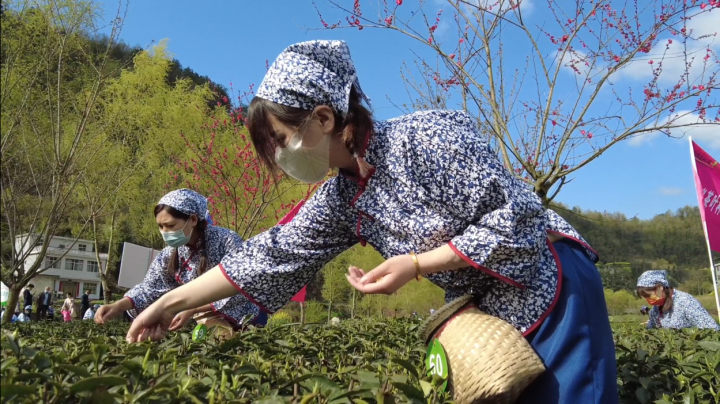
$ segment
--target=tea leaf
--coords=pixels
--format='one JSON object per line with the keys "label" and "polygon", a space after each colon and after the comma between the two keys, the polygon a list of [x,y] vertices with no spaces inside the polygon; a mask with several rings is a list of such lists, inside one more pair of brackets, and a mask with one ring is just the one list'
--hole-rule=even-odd
{"label": "tea leaf", "polygon": [[34,386],[30,386],[17,384],[2,384],[0,387],[0,397],[4,398],[8,400],[13,397],[29,395],[36,393],[36,389]]}
{"label": "tea leaf", "polygon": [[70,393],[76,393],[94,390],[100,387],[106,387],[121,386],[127,384],[127,379],[121,377],[115,376],[98,376],[84,379],[74,384],[70,388]]}

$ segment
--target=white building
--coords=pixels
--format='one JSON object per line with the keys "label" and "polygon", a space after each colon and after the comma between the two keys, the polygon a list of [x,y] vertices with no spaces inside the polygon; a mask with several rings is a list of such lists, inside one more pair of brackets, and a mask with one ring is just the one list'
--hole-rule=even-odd
{"label": "white building", "polygon": [[[86,290],[90,290],[90,299],[99,299],[102,288],[99,275],[99,269],[93,241],[87,240],[56,236],[51,239],[41,269],[48,268],[33,278],[30,283],[34,284],[36,294],[49,285],[53,291],[61,293],[63,296],[70,291],[75,297],[79,297]],[[24,263],[27,269],[34,264],[42,247],[38,246],[33,248]],[[25,234],[16,237],[15,243],[18,251],[23,250],[23,242],[29,236]],[[99,256],[103,267],[107,264],[108,255],[100,252]],[[25,248],[34,243],[28,242]]]}

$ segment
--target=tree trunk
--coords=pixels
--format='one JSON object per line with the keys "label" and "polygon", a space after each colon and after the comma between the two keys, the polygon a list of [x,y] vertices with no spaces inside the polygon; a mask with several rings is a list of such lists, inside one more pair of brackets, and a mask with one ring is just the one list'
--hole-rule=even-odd
{"label": "tree trunk", "polygon": [[332,302],[331,300],[328,304],[328,316],[327,321],[329,324],[331,317],[331,312]]}
{"label": "tree trunk", "polygon": [[95,255],[98,266],[100,276],[103,289],[103,299],[105,304],[110,304],[111,300],[112,291],[108,280],[110,263],[113,256],[112,254],[115,225],[117,209],[115,204],[111,217],[110,234],[108,248],[108,257],[103,269],[102,261],[100,258],[100,252],[97,231],[97,224],[96,217],[92,215],[92,228],[94,240],[94,245]]}
{"label": "tree trunk", "polygon": [[299,302],[300,308],[300,322],[301,326],[305,324],[305,317],[304,306],[304,302]]}
{"label": "tree trunk", "polygon": [[2,322],[3,324],[7,324],[11,323],[11,320],[17,306],[19,299],[20,289],[17,285],[15,286],[8,286],[9,290],[9,295],[5,314],[3,315]]}
{"label": "tree trunk", "polygon": [[111,289],[110,289],[108,280],[106,275],[101,275],[101,281],[103,289],[103,296],[104,304],[110,304],[111,302]]}

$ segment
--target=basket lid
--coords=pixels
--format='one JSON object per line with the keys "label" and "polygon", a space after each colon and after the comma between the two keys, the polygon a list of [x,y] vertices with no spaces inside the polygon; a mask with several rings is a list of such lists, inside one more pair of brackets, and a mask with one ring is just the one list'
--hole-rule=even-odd
{"label": "basket lid", "polygon": [[455,313],[473,301],[473,296],[468,294],[456,299],[445,305],[439,309],[425,320],[420,326],[418,330],[419,336],[427,344],[429,340],[442,325]]}

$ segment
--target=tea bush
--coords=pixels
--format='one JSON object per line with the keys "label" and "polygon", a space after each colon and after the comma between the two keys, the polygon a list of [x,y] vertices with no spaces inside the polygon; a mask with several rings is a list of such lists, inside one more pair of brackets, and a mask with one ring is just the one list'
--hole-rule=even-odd
{"label": "tea bush", "polygon": [[681,330],[646,330],[639,326],[629,326],[624,325],[614,327],[620,396],[623,402],[668,404],[677,402],[690,403],[720,403],[720,333],[710,330],[685,329]]}
{"label": "tea bush", "polygon": [[[441,403],[450,401],[450,397],[436,388],[442,381],[425,376],[425,347],[419,344],[416,334],[418,321],[389,319],[379,320],[361,319],[343,321],[337,327],[280,325],[270,328],[252,328],[227,341],[209,340],[193,343],[188,329],[170,334],[163,342],[128,345],[124,340],[128,324],[118,322],[102,327],[89,322],[15,324],[4,330],[2,337],[1,394],[3,402],[26,403],[226,403],[388,403]],[[647,331],[638,326],[622,325],[615,329],[620,397],[622,403],[717,403],[720,398],[720,343],[717,332],[695,330],[669,331]]]}
{"label": "tea bush", "polygon": [[435,403],[449,400],[445,393],[434,392],[434,386],[441,384],[441,380],[423,376],[425,370],[421,361],[426,349],[417,344],[416,323],[405,320],[391,320],[384,322],[358,320],[343,322],[342,327],[308,326],[298,330],[288,326],[259,329],[253,328],[227,341],[209,340],[193,343],[189,332],[173,332],[161,343],[146,343],[129,346],[124,339],[128,324],[115,323],[103,328],[90,322],[52,323],[31,323],[14,325],[2,335],[2,384],[0,391],[3,402],[28,403],[157,403],[180,402],[186,403],[254,402],[271,403],[298,402],[344,403],[383,402],[424,402],[424,396],[432,396]]}

